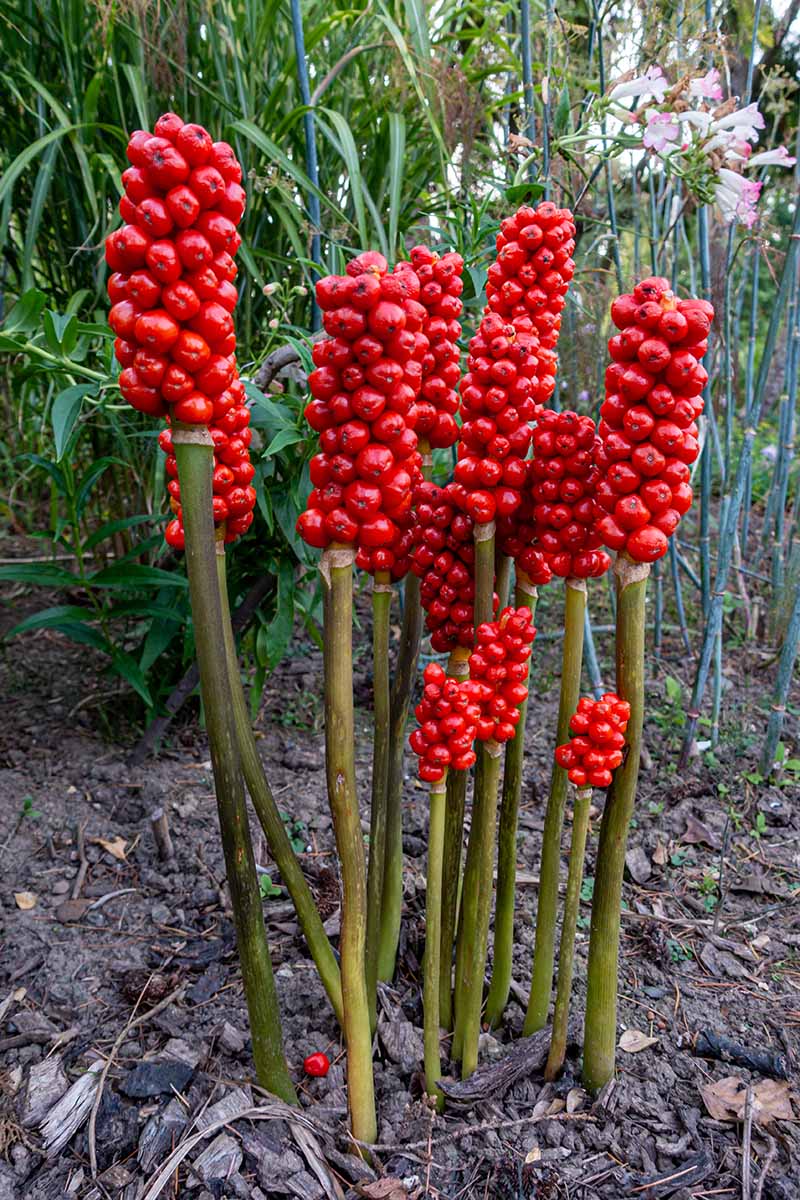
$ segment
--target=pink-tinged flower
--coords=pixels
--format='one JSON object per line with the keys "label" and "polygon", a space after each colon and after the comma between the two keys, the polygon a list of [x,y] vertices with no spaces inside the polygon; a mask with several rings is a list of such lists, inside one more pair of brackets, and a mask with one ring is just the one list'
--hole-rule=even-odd
{"label": "pink-tinged flower", "polygon": [[662,69],[656,65],[648,68],[644,75],[616,84],[612,89],[608,97],[612,102],[632,97],[643,99],[654,98],[658,103],[662,102],[669,86],[669,82],[664,75]]}
{"label": "pink-tinged flower", "polygon": [[697,129],[700,137],[706,136],[711,122],[711,114],[702,110],[688,110],[674,114],[675,119],[688,124]]}
{"label": "pink-tinged flower", "polygon": [[722,99],[722,89],[719,82],[720,78],[719,70],[713,68],[702,77],[693,79],[689,86],[689,92],[695,99],[717,101]]}
{"label": "pink-tinged flower", "polygon": [[747,163],[747,167],[762,166],[766,167],[776,165],[787,167],[793,166],[797,161],[795,157],[790,155],[785,146],[781,146],[772,150],[760,152],[750,157]]}
{"label": "pink-tinged flower", "polygon": [[654,150],[658,154],[670,153],[675,148],[680,136],[680,127],[673,114],[660,112],[653,110],[648,114],[646,127],[643,137],[643,143],[646,148]]}
{"label": "pink-tinged flower", "polygon": [[753,102],[742,109],[736,110],[713,122],[710,128],[715,133],[725,131],[735,131],[738,140],[756,141],[758,137],[758,131],[765,127],[764,117],[759,110],[757,104]]}
{"label": "pink-tinged flower", "polygon": [[757,217],[756,209],[762,186],[760,182],[749,180],[736,172],[721,167],[715,189],[715,198],[726,222],[731,223],[736,220],[751,228]]}

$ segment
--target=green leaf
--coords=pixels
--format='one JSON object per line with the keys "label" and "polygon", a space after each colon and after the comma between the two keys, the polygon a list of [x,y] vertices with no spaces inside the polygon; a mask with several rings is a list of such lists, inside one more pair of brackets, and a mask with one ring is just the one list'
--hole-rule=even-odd
{"label": "green leaf", "polygon": [[84,549],[88,551],[98,544],[117,533],[127,529],[157,519],[147,513],[106,522],[91,533],[84,543]]}
{"label": "green leaf", "polygon": [[531,201],[536,200],[544,194],[545,188],[544,184],[535,182],[526,181],[518,184],[512,184],[506,188],[504,194],[505,198],[509,203],[517,205],[526,200]]}
{"label": "green leaf", "polygon": [[127,564],[123,566],[117,565],[105,568],[90,576],[87,582],[93,587],[106,587],[116,589],[139,589],[157,587],[175,587],[184,588],[188,586],[186,576],[161,569],[140,564]]}
{"label": "green leaf", "polygon": [[294,565],[286,558],[282,558],[278,566],[277,595],[275,617],[265,628],[265,641],[262,648],[264,652],[262,661],[270,670],[274,670],[283,657],[291,640],[294,620],[294,596],[295,586]]}
{"label": "green leaf", "polygon": [[138,665],[130,655],[116,648],[112,656],[111,669],[127,682],[150,708],[153,704],[152,698],[144,676]]}
{"label": "green leaf", "polygon": [[390,134],[390,149],[388,169],[389,173],[389,247],[391,257],[395,257],[397,250],[398,229],[400,214],[406,139],[406,128],[404,116],[398,113],[390,113],[388,118]]}
{"label": "green leaf", "polygon": [[50,563],[21,563],[17,565],[0,567],[0,581],[25,583],[37,586],[56,588],[72,587],[80,584],[78,577],[66,569]]}
{"label": "green leaf", "polygon": [[180,630],[183,623],[182,619],[177,617],[172,620],[153,620],[144,642],[139,663],[140,670],[145,674],[157,659],[164,652]]}
{"label": "green leaf", "polygon": [[670,702],[674,704],[680,703],[682,699],[682,686],[678,680],[671,676],[666,676],[665,681],[665,689],[666,695]]}
{"label": "green leaf", "polygon": [[276,434],[264,452],[264,456],[274,455],[289,446],[302,442],[304,439],[304,434],[295,429],[288,428],[284,428]]}
{"label": "green leaf", "polygon": [[69,357],[75,347],[78,332],[77,325],[77,319],[74,313],[61,314],[48,309],[43,315],[42,325],[47,343],[52,352]]}
{"label": "green leaf", "polygon": [[558,138],[564,136],[573,132],[573,125],[571,117],[570,100],[568,84],[565,82],[560,95],[553,119],[553,137]]}
{"label": "green leaf", "polygon": [[33,333],[39,329],[41,322],[41,315],[46,303],[46,295],[36,288],[32,288],[22,294],[9,313],[3,327],[4,333],[20,332]]}
{"label": "green leaf", "polygon": [[76,505],[76,511],[79,518],[81,516],[88,501],[95,485],[108,467],[114,463],[125,465],[121,460],[106,456],[92,463],[86,471],[77,486]]}
{"label": "green leaf", "polygon": [[58,629],[62,624],[97,620],[97,614],[93,609],[72,605],[61,605],[48,608],[32,614],[6,632],[5,637],[9,638],[33,629],[42,628],[51,628]]}
{"label": "green leaf", "polygon": [[83,398],[88,395],[97,393],[97,388],[90,384],[71,385],[60,393],[53,402],[51,417],[54,433],[56,456],[56,460],[60,462],[64,455],[74,427],[81,409]]}
{"label": "green leaf", "polygon": [[331,121],[337,136],[333,135],[324,122],[318,116],[317,123],[333,145],[340,153],[346,168],[350,194],[353,203],[358,231],[361,244],[366,245],[370,241],[367,221],[365,199],[366,186],[361,173],[360,158],[350,126],[342,115],[334,110],[324,108],[325,116]]}

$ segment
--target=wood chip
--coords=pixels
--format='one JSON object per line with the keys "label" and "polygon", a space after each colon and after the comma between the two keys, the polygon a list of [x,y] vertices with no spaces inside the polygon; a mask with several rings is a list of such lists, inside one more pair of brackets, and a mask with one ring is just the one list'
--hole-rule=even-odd
{"label": "wood chip", "polygon": [[88,1118],[104,1063],[98,1061],[91,1064],[86,1072],[73,1084],[62,1098],[53,1106],[40,1126],[46,1157],[51,1158],[59,1154]]}

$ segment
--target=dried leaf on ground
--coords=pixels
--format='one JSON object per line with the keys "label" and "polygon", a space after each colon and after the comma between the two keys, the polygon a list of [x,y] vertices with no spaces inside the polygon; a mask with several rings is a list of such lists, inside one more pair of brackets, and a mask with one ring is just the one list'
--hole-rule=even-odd
{"label": "dried leaf on ground", "polygon": [[720,838],[701,821],[691,814],[687,814],[686,828],[680,839],[685,844],[704,844],[714,849],[720,849]]}
{"label": "dried leaf on ground", "polygon": [[[743,1120],[745,1111],[747,1086],[741,1077],[727,1076],[711,1084],[702,1086],[699,1091],[711,1118],[721,1121]],[[768,1125],[775,1120],[790,1120],[794,1118],[789,1081],[766,1080],[756,1083],[752,1089],[752,1104],[753,1120],[760,1125]]]}
{"label": "dried leaf on ground", "polygon": [[357,1185],[356,1190],[369,1200],[407,1200],[408,1193],[402,1181],[396,1177],[386,1177],[374,1181]]}
{"label": "dried leaf on ground", "polygon": [[99,838],[95,839],[96,843],[102,847],[106,852],[119,861],[126,862],[126,840],[119,835],[110,840]]}
{"label": "dried leaf on ground", "polygon": [[621,1036],[618,1045],[621,1050],[633,1054],[638,1053],[652,1046],[658,1042],[658,1038],[652,1037],[637,1029],[626,1029]]}
{"label": "dried leaf on ground", "polygon": [[29,891],[14,892],[14,899],[17,906],[20,910],[26,911],[34,908],[37,902],[38,898],[37,894]]}

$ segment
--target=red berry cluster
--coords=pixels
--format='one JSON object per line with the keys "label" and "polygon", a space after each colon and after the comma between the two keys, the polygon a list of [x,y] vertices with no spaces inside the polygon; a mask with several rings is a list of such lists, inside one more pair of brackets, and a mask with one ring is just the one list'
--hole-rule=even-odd
{"label": "red berry cluster", "polygon": [[477,737],[484,741],[505,742],[513,738],[520,718],[519,706],[527,699],[528,689],[526,684],[531,647],[536,635],[531,612],[527,607],[513,608],[507,607],[500,614],[497,620],[479,625],[475,635],[476,647],[469,659],[470,680],[477,685],[475,696],[481,707],[482,714],[477,726]]}
{"label": "red berry cluster", "polygon": [[522,206],[514,216],[503,221],[496,240],[497,260],[489,270],[486,290],[489,309],[512,320],[516,328],[535,332],[539,340],[537,379],[540,403],[546,403],[554,391],[557,360],[555,353],[561,326],[561,313],[565,304],[565,295],[574,274],[575,264],[571,256],[574,249],[576,229],[571,210],[558,208],[548,200],[535,207]]}
{"label": "red berry cluster", "polygon": [[432,448],[447,448],[458,440],[459,430],[455,419],[459,406],[457,387],[461,375],[458,342],[462,330],[459,320],[463,307],[460,297],[463,289],[463,258],[456,251],[439,255],[423,245],[411,249],[411,264],[420,282],[419,302],[427,309],[422,331],[429,340],[429,348],[422,361],[422,384],[417,409],[416,432],[421,439],[425,439]]}
{"label": "red berry cluster", "polygon": [[[255,472],[249,460],[250,416],[236,366],[233,313],[237,300],[235,255],[241,240],[236,227],[243,215],[246,196],[241,184],[241,169],[229,144],[216,141],[198,124],[186,124],[173,112],[158,119],[154,134],[136,130],[128,142],[127,155],[131,165],[122,175],[124,190],[119,207],[124,224],[106,240],[106,260],[112,271],[107,287],[112,304],[108,321],[115,333],[114,353],[122,368],[119,380],[121,394],[135,409],[182,423],[208,425],[214,439],[214,515],[216,523],[226,522],[226,541],[244,532],[252,521],[256,495],[250,484]],[[170,546],[183,549],[179,483],[169,430],[163,432],[160,441],[167,454],[168,488],[175,517],[164,534]]]}
{"label": "red berry cluster", "polygon": [[422,580],[420,594],[432,647],[437,652],[448,653],[460,646],[471,649],[474,644],[474,522],[467,512],[466,492],[463,486],[453,481],[443,488],[424,480],[414,491],[416,521],[412,531],[411,570]]}
{"label": "red berry cluster", "polygon": [[536,541],[552,573],[560,577],[590,578],[603,575],[610,565],[609,555],[601,548],[601,539],[595,528],[596,512],[593,498],[600,470],[593,464],[593,453],[597,439],[594,420],[571,411],[556,412],[548,409],[540,413],[533,435],[533,457],[531,461],[531,493]]}
{"label": "red berry cluster", "polygon": [[573,259],[575,227],[570,212],[545,201],[536,208],[524,206],[502,224],[497,237],[497,259],[489,269],[487,283],[487,307],[478,332],[469,345],[468,370],[461,383],[463,423],[455,478],[468,488],[470,511],[477,522],[511,518],[519,507],[527,478],[526,460],[532,435],[529,424],[554,393],[557,357],[555,352],[567,288],[574,272]]}
{"label": "red berry cluster", "polygon": [[697,419],[703,408],[702,391],[709,376],[700,361],[707,349],[707,339],[714,313],[711,304],[701,299],[676,300],[665,278],[649,277],[637,285],[632,293],[617,297],[610,310],[619,332],[608,341],[612,361],[606,372],[606,396],[598,429],[601,442],[594,456],[603,476],[596,489],[596,499],[603,513],[596,527],[605,545],[643,563],[655,561],[666,553],[669,538],[692,503],[689,466],[699,455]]}
{"label": "red berry cluster", "polygon": [[312,399],[305,409],[306,420],[319,435],[320,451],[310,461],[312,492],[296,526],[307,544],[323,549],[333,542],[357,547],[357,564],[368,571],[391,571],[396,579],[408,569],[413,488],[422,476],[415,429],[423,359],[429,347],[422,328],[426,313],[419,301],[420,283],[408,263],[388,274],[386,260],[377,252],[366,252],[349,264],[346,276],[329,276],[317,282],[316,293],[328,337],[315,343],[312,352],[315,369],[308,377]]}
{"label": "red berry cluster", "polygon": [[473,748],[482,707],[476,702],[474,685],[467,680],[458,680],[448,676],[440,665],[432,663],[425,667],[423,697],[414,711],[420,726],[410,736],[410,747],[419,758],[419,775],[422,780],[433,783],[441,780],[448,767],[464,770],[472,766],[476,758]]}
{"label": "red berry cluster", "polygon": [[557,763],[568,771],[568,778],[578,787],[608,787],[612,781],[612,772],[622,764],[625,731],[630,717],[630,705],[613,693],[605,693],[599,701],[589,697],[582,697],[568,727],[574,735],[569,742],[556,748],[555,755]]}

